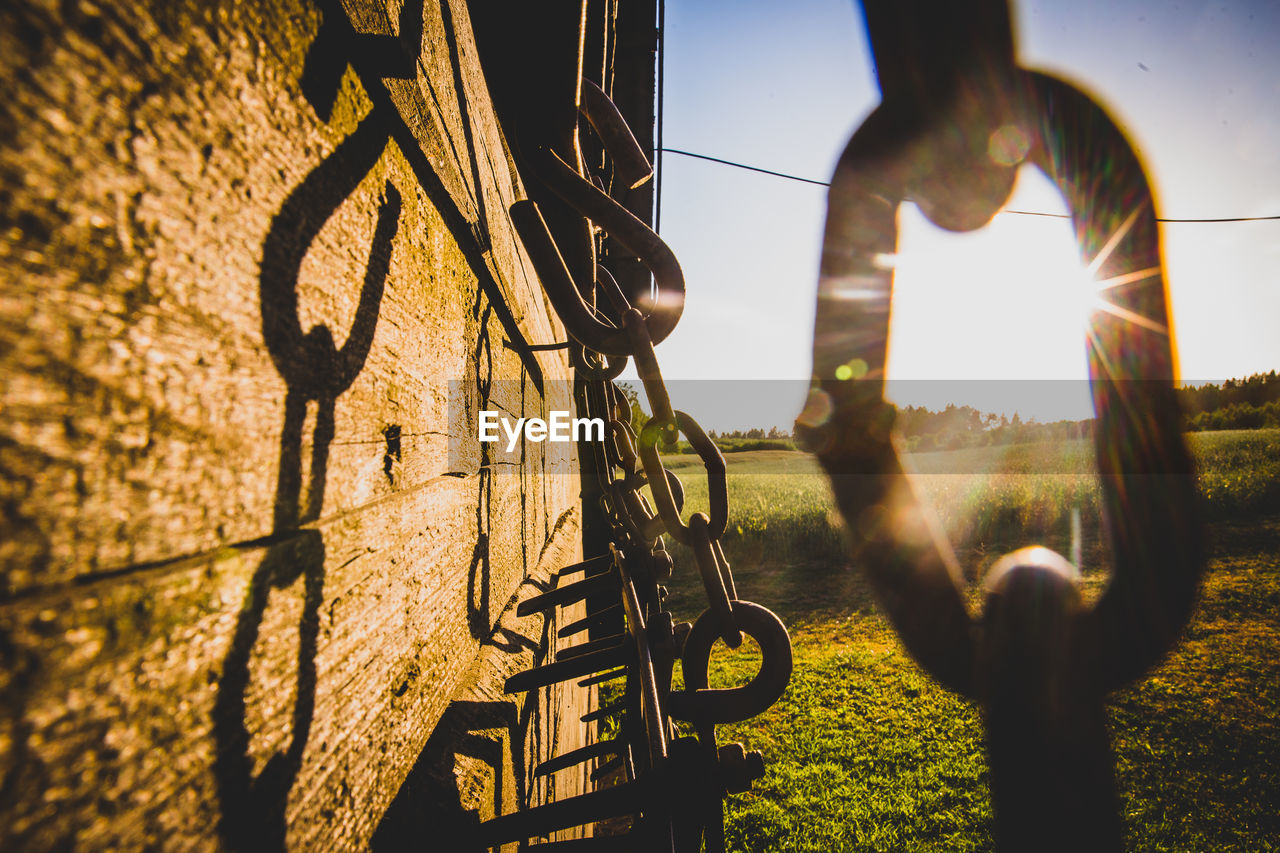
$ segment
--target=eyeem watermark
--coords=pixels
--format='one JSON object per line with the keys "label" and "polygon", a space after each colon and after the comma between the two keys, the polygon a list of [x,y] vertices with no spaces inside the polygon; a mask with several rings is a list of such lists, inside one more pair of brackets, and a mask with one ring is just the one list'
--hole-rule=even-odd
{"label": "eyeem watermark", "polygon": [[481,442],[499,442],[499,429],[507,438],[506,452],[512,452],[521,436],[532,442],[552,441],[561,442],[588,440],[604,441],[605,431],[604,419],[599,418],[571,418],[568,411],[551,410],[549,420],[521,417],[515,423],[495,411],[486,410],[479,413],[478,426],[478,437]]}

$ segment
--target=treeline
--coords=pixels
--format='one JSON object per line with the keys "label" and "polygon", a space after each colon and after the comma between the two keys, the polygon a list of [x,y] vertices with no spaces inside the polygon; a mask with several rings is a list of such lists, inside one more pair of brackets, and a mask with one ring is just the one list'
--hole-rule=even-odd
{"label": "treeline", "polygon": [[1230,379],[1220,384],[1211,383],[1179,389],[1177,393],[1185,415],[1187,429],[1193,431],[1233,429],[1254,429],[1266,427],[1280,427],[1280,376],[1273,370],[1263,374],[1255,374],[1243,379]]}
{"label": "treeline", "polygon": [[[896,425],[907,441],[908,450],[923,451],[994,445],[1056,441],[1089,437],[1092,433],[1093,419],[1049,423],[1023,422],[1016,413],[1012,418],[980,412],[968,406],[949,405],[941,412],[913,406],[898,408]],[[1273,370],[1243,378],[1180,388],[1175,391],[1184,414],[1184,428],[1189,431],[1273,428],[1280,427],[1280,376]]]}
{"label": "treeline", "polygon": [[713,429],[708,432],[708,437],[714,440],[749,440],[772,439],[789,439],[791,435],[782,431],[775,426],[766,431],[761,428],[755,428],[748,430],[738,430],[719,432]]}
{"label": "treeline", "polygon": [[[776,426],[766,430],[759,428],[718,432],[710,429],[708,435],[722,451],[728,453],[761,450],[796,450],[797,448],[790,434],[781,430]],[[691,447],[686,450],[683,445],[680,452],[693,452]]]}
{"label": "treeline", "polygon": [[[1063,441],[1091,437],[1094,419],[1040,423],[1033,420],[1023,421],[1016,412],[1012,417],[981,412],[973,407],[950,404],[940,412],[919,406],[897,407],[896,426],[905,439],[907,451],[922,452],[999,445]],[[1280,428],[1280,376],[1273,370],[1243,378],[1180,388],[1175,391],[1184,414],[1184,428],[1189,431],[1241,429]],[[724,452],[779,449],[797,449],[792,436],[776,427],[717,432],[712,430],[708,434]],[[680,452],[691,452],[686,442],[681,442]]]}
{"label": "treeline", "polygon": [[940,412],[917,406],[900,407],[897,411],[896,426],[904,437],[907,451],[953,450],[970,447],[1069,440],[1088,437],[1092,429],[1092,420],[1044,422],[1025,421],[1016,413],[1011,417],[981,412],[971,407],[950,404]]}

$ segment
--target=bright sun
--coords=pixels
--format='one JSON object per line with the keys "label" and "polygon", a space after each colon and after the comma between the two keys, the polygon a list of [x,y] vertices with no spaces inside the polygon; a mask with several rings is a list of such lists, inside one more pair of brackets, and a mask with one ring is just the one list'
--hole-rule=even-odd
{"label": "bright sun", "polygon": [[[1087,386],[1086,333],[1090,313],[1106,303],[1082,260],[1068,219],[1003,213],[981,230],[961,235],[931,225],[914,205],[904,205],[899,214],[900,234],[890,332],[888,396],[896,403],[940,407],[949,402],[1041,420],[1088,418],[1092,413]],[[1007,209],[1066,213],[1064,201],[1046,177],[1033,167],[1023,166]]]}

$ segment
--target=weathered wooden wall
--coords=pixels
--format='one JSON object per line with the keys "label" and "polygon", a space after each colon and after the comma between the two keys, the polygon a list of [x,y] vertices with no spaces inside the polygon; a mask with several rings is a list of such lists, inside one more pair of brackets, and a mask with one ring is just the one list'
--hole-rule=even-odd
{"label": "weathered wooden wall", "polygon": [[[581,555],[579,485],[572,445],[530,444],[522,464],[503,471],[456,443],[475,431],[458,413],[496,407],[529,414],[570,408],[563,351],[530,353],[524,345],[564,339],[506,216],[523,191],[479,69],[466,3],[391,0],[104,3],[20,1],[0,10],[0,603],[0,849],[355,848],[366,846],[442,718],[463,732],[488,722],[499,757],[472,773],[461,749],[459,807],[536,801],[548,791],[527,778],[533,760],[581,743],[585,690],[515,701],[498,690],[505,673],[555,651],[541,619],[512,622],[511,602]],[[469,388],[467,408],[450,407],[450,380]],[[580,773],[558,773],[560,796],[584,785]],[[378,833],[381,846],[395,846],[395,820]]]}

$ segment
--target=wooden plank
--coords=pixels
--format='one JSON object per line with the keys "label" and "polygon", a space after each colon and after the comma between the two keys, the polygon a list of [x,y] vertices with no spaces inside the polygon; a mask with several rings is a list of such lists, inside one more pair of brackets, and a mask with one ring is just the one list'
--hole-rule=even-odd
{"label": "wooden plank", "polygon": [[[210,827],[227,821],[227,831],[289,831],[290,846],[367,831],[439,719],[491,631],[476,622],[476,582],[491,592],[485,608],[497,618],[525,577],[518,561],[473,564],[477,477],[443,477],[354,513],[342,514],[268,545],[228,550],[141,573],[43,594],[0,607],[0,626],[12,663],[8,670],[8,770],[23,781],[21,798],[10,806],[6,840],[46,847],[69,841],[93,847],[134,846],[188,830],[193,819]],[[577,513],[571,509],[535,550],[546,552],[530,575],[547,576],[577,555]],[[499,554],[519,543],[523,525],[494,525],[489,546]],[[493,509],[509,518],[520,515],[520,493],[497,482]],[[281,779],[256,782],[275,760]],[[94,820],[108,802],[112,821]]]}
{"label": "wooden plank", "polygon": [[[320,126],[307,105],[282,100],[266,79],[259,90],[214,90],[197,122],[180,89],[135,120],[122,109],[102,119],[148,128],[131,141],[137,153],[127,161],[84,161],[77,151],[54,157],[35,144],[17,155],[17,165],[45,174],[47,182],[68,189],[58,203],[76,212],[52,240],[70,247],[105,238],[116,250],[104,275],[86,279],[80,264],[61,264],[34,249],[5,259],[16,274],[6,281],[0,352],[6,417],[0,427],[0,456],[12,508],[4,518],[5,581],[0,590],[12,595],[34,585],[192,554],[266,535],[272,526],[287,388],[264,337],[264,322],[295,322],[299,332],[325,326],[338,347],[348,338],[372,253],[387,265],[372,336],[360,371],[336,402],[328,476],[344,488],[326,490],[325,500],[353,505],[394,488],[383,471],[387,428],[400,427],[402,466],[418,465],[424,477],[443,473],[428,440],[445,432],[446,382],[476,376],[482,360],[497,360],[496,374],[518,377],[526,365],[502,344],[513,335],[545,342],[558,336],[543,310],[530,315],[527,329],[511,329],[495,317],[491,295],[477,291],[476,270],[431,199],[415,188],[417,175],[393,141],[354,152],[375,162],[304,247],[285,245],[275,236],[302,227],[285,212],[333,202],[324,165],[370,115],[370,100],[349,68],[329,126]],[[248,80],[260,61],[233,46],[222,76]],[[252,149],[213,148],[197,173],[190,157],[216,135],[254,142]],[[105,198],[83,190],[82,184],[128,185]],[[291,260],[298,267],[296,289],[275,280]],[[370,253],[381,215],[391,239]],[[106,236],[73,226],[81,220],[105,222]],[[390,225],[388,187],[399,199],[399,214]],[[97,89],[114,69],[103,51]],[[384,451],[348,456],[343,449],[365,445]],[[308,128],[306,154],[298,156],[299,127]],[[536,358],[540,370],[555,370],[555,358]],[[428,453],[405,453],[427,439]],[[273,342],[290,359],[288,339]],[[319,173],[315,191],[300,190]],[[70,67],[84,68],[84,53]]]}
{"label": "wooden plank", "polygon": [[[459,842],[482,821],[539,803],[586,792],[591,784],[583,767],[557,773],[553,779],[532,776],[539,763],[593,742],[595,730],[577,721],[595,703],[594,690],[577,690],[572,683],[523,694],[507,695],[502,688],[508,676],[554,658],[558,641],[543,645],[543,637],[554,637],[558,625],[584,615],[582,603],[558,612],[549,622],[541,612],[518,618],[517,604],[542,592],[551,581],[553,567],[569,565],[581,557],[576,516],[563,519],[558,534],[551,538],[541,560],[502,615],[494,634],[464,679],[379,824],[371,844],[375,851],[419,849],[423,838],[448,838]],[[582,835],[582,828],[560,833],[563,838]],[[503,853],[514,853],[518,845],[504,845]]]}
{"label": "wooden plank", "polygon": [[[0,583],[0,848],[361,848],[459,690],[490,690],[508,662],[478,663],[506,606],[527,578],[578,552],[578,480],[572,446],[526,446],[518,465],[484,468],[468,418],[481,404],[532,415],[570,406],[562,353],[529,354],[524,345],[563,339],[505,217],[506,206],[521,194],[477,67],[464,3],[405,7],[422,16],[422,54],[407,66],[368,67],[352,40],[404,36],[404,15],[391,27],[382,3],[245,2],[216,10],[188,1],[79,11],[24,2],[0,9],[0,77],[15,84],[0,118],[0,171],[6,195],[0,214]],[[529,740],[542,748],[581,737],[558,716],[585,698],[545,694]],[[383,16],[377,27],[353,30],[351,10]],[[450,382],[475,391],[470,410],[450,398]]]}

